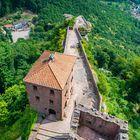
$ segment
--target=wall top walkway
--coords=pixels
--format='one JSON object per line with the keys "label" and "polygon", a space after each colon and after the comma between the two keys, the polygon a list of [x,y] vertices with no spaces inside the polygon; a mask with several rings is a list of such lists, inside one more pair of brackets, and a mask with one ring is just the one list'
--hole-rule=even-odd
{"label": "wall top walkway", "polygon": [[81,47],[81,51],[84,57],[86,65],[88,68],[89,73],[88,74],[90,75],[92,83],[94,87],[94,92],[97,96],[98,100],[97,98],[98,103],[96,104],[98,104],[97,107],[98,105],[97,109],[100,110],[101,108],[101,106],[102,98],[98,89],[97,83],[96,82],[96,78],[95,78],[91,67],[89,62],[85,51],[81,42],[83,38],[82,37],[80,33],[76,27],[75,30],[75,31],[78,37],[80,43],[79,44],[80,49]]}

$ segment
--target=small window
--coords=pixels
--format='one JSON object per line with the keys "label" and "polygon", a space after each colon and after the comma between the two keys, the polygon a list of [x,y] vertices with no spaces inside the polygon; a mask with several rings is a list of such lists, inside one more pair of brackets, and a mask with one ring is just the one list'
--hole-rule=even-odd
{"label": "small window", "polygon": [[87,124],[91,125],[91,121],[86,121]]}
{"label": "small window", "polygon": [[68,90],[67,90],[65,94],[65,96],[67,96]]}
{"label": "small window", "polygon": [[71,87],[70,93],[73,93],[73,87]]}
{"label": "small window", "polygon": [[37,86],[34,85],[33,88],[35,90],[37,90]]}
{"label": "small window", "polygon": [[65,106],[64,109],[67,105],[67,100],[65,103]]}
{"label": "small window", "polygon": [[73,81],[73,77],[72,75],[71,82]]}
{"label": "small window", "polygon": [[72,71],[73,73],[73,68]]}
{"label": "small window", "polygon": [[54,103],[54,101],[53,100],[49,100],[49,102],[52,106]]}
{"label": "small window", "polygon": [[50,90],[50,94],[53,95],[54,95],[54,90]]}
{"label": "small window", "polygon": [[39,101],[40,99],[40,97],[38,96],[36,96],[36,101]]}

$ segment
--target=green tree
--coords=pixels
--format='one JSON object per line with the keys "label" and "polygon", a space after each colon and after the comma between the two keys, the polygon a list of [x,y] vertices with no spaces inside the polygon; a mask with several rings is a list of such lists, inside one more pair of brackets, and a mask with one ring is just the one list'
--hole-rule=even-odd
{"label": "green tree", "polygon": [[103,68],[108,69],[108,67],[110,60],[110,56],[105,52],[101,49],[97,49],[95,55],[95,59],[97,60],[98,64],[98,65],[99,68]]}
{"label": "green tree", "polygon": [[10,121],[9,119],[8,123],[12,123],[16,121],[14,120],[17,120],[22,114],[22,110],[23,112],[25,108],[27,103],[27,99],[25,91],[25,89],[24,85],[15,85],[7,89],[5,93],[2,95],[2,99],[7,103],[7,108],[9,113]]}
{"label": "green tree", "polygon": [[9,117],[9,113],[7,107],[7,103],[5,101],[1,100],[0,101],[0,124],[4,125],[8,119]]}
{"label": "green tree", "polygon": [[98,75],[99,81],[98,83],[99,89],[103,96],[104,95],[108,95],[110,91],[110,86],[107,80],[107,78],[104,74],[100,72]]}

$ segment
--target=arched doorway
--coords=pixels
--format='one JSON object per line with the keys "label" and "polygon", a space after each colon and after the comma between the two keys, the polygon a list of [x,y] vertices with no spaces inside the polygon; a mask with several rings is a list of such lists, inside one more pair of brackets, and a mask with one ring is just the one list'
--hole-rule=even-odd
{"label": "arched doorway", "polygon": [[51,114],[56,115],[56,111],[52,109],[49,109],[49,114]]}

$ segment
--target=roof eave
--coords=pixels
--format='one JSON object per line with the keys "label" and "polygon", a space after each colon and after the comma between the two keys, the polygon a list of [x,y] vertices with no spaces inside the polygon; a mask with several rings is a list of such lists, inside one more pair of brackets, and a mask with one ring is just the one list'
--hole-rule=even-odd
{"label": "roof eave", "polygon": [[23,80],[25,83],[30,84],[36,85],[39,86],[48,88],[58,90],[62,91],[64,89],[60,88],[56,88],[47,86],[40,84],[35,83],[26,81],[27,80]]}

